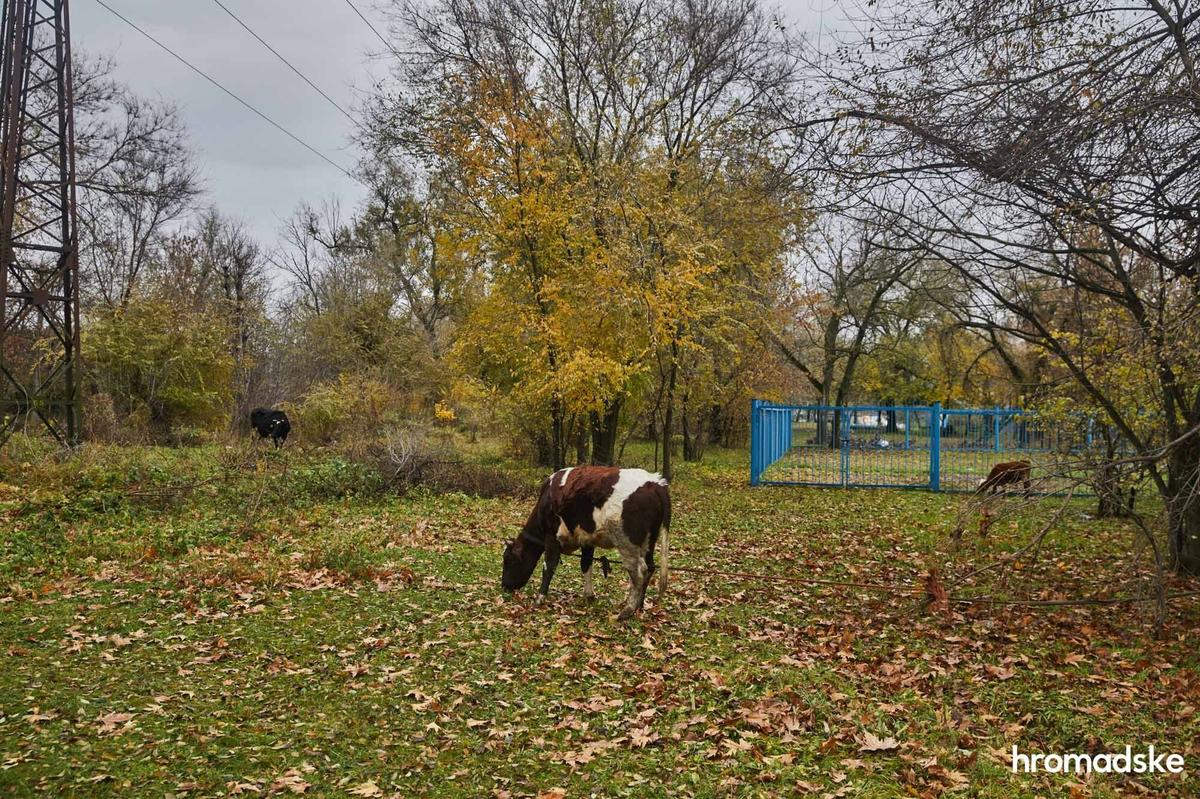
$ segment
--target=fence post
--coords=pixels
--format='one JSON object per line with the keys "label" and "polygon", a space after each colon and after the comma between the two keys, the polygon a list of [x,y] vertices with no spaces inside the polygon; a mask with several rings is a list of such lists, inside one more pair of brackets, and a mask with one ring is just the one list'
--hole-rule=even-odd
{"label": "fence post", "polygon": [[931,438],[930,449],[930,489],[935,492],[940,490],[940,455],[941,433],[941,402],[934,402],[930,409]]}
{"label": "fence post", "polygon": [[910,437],[910,410],[906,405],[905,410],[905,450],[907,451],[911,448]]}
{"label": "fence post", "polygon": [[1001,444],[1000,440],[1001,434],[1001,412],[999,406],[995,406],[993,413],[994,425],[994,451],[998,453],[1001,452]]}
{"label": "fence post", "polygon": [[761,401],[757,399],[752,399],[750,405],[750,481],[751,486],[757,486],[759,482],[759,475],[758,462],[761,457],[761,429],[759,407]]}
{"label": "fence post", "polygon": [[848,487],[850,483],[850,439],[844,431],[840,433],[841,437],[839,450],[840,456],[840,481],[843,488]]}

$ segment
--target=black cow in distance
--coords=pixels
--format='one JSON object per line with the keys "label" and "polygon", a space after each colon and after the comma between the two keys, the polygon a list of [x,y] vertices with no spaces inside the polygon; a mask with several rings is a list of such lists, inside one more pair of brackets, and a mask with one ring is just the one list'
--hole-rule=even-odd
{"label": "black cow in distance", "polygon": [[252,427],[258,434],[260,438],[271,438],[276,448],[282,447],[291,429],[291,425],[285,412],[281,410],[273,410],[259,407],[253,410],[250,415],[250,422]]}

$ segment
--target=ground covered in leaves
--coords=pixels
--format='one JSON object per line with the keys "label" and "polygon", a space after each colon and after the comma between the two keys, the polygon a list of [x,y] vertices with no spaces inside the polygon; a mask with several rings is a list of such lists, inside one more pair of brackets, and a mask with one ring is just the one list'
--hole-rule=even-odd
{"label": "ground covered in leaves", "polygon": [[[0,476],[0,643],[0,795],[201,796],[791,796],[874,797],[1195,796],[1200,786],[1200,679],[1196,598],[1174,602],[1157,638],[1147,605],[1034,607],[987,604],[922,607],[931,567],[953,597],[1038,598],[1127,595],[1140,589],[1144,557],[1127,555],[1138,535],[1131,524],[1091,519],[1087,502],[998,511],[984,540],[970,524],[961,544],[950,537],[965,496],[893,491],[748,488],[744,453],[716,453],[703,465],[684,464],[674,485],[673,564],[694,568],[778,575],[779,582],[676,571],[666,598],[651,592],[645,616],[625,625],[613,619],[624,588],[619,576],[598,580],[595,606],[579,601],[580,576],[567,560],[545,607],[498,590],[500,544],[528,513],[529,497],[484,499],[423,491],[383,494],[360,468],[319,452],[238,449],[96,449],[71,459],[7,460]],[[1186,777],[1124,778],[1011,774],[1011,746],[1025,753],[1121,751],[1151,745],[1186,757]],[[1012,556],[1057,511],[1058,523],[1037,552]],[[890,586],[889,590],[803,582],[812,579]],[[519,471],[513,481],[526,491],[538,476]],[[1002,563],[960,584],[975,567]]]}

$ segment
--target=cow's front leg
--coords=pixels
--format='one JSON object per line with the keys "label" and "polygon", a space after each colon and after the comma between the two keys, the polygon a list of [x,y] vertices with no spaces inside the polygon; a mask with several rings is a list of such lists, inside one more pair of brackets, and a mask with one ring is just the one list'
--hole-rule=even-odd
{"label": "cow's front leg", "polygon": [[583,577],[583,599],[589,602],[593,601],[595,597],[593,585],[593,571],[594,547],[583,547],[580,554],[581,570]]}
{"label": "cow's front leg", "polygon": [[629,576],[630,585],[624,605],[618,616],[618,620],[626,620],[632,617],[641,606],[648,576],[647,566],[642,553],[632,548],[624,548],[619,551]]}
{"label": "cow's front leg", "polygon": [[548,595],[549,587],[560,560],[560,551],[556,548],[548,547],[545,553],[545,557],[542,578],[538,598],[539,603],[544,602]]}

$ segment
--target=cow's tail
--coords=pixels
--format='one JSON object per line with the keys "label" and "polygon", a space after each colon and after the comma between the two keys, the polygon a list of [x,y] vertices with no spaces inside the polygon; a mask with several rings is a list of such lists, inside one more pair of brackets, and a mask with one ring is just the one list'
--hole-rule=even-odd
{"label": "cow's tail", "polygon": [[665,594],[668,584],[668,568],[669,546],[668,537],[669,527],[665,525],[660,528],[659,541],[659,561],[658,565],[659,573],[659,587],[660,593]]}
{"label": "cow's tail", "polygon": [[669,494],[667,494],[666,503],[659,532],[659,567],[660,571],[659,580],[659,587],[660,595],[664,595],[667,591],[668,583],[669,559],[669,531],[671,520],[671,512]]}

